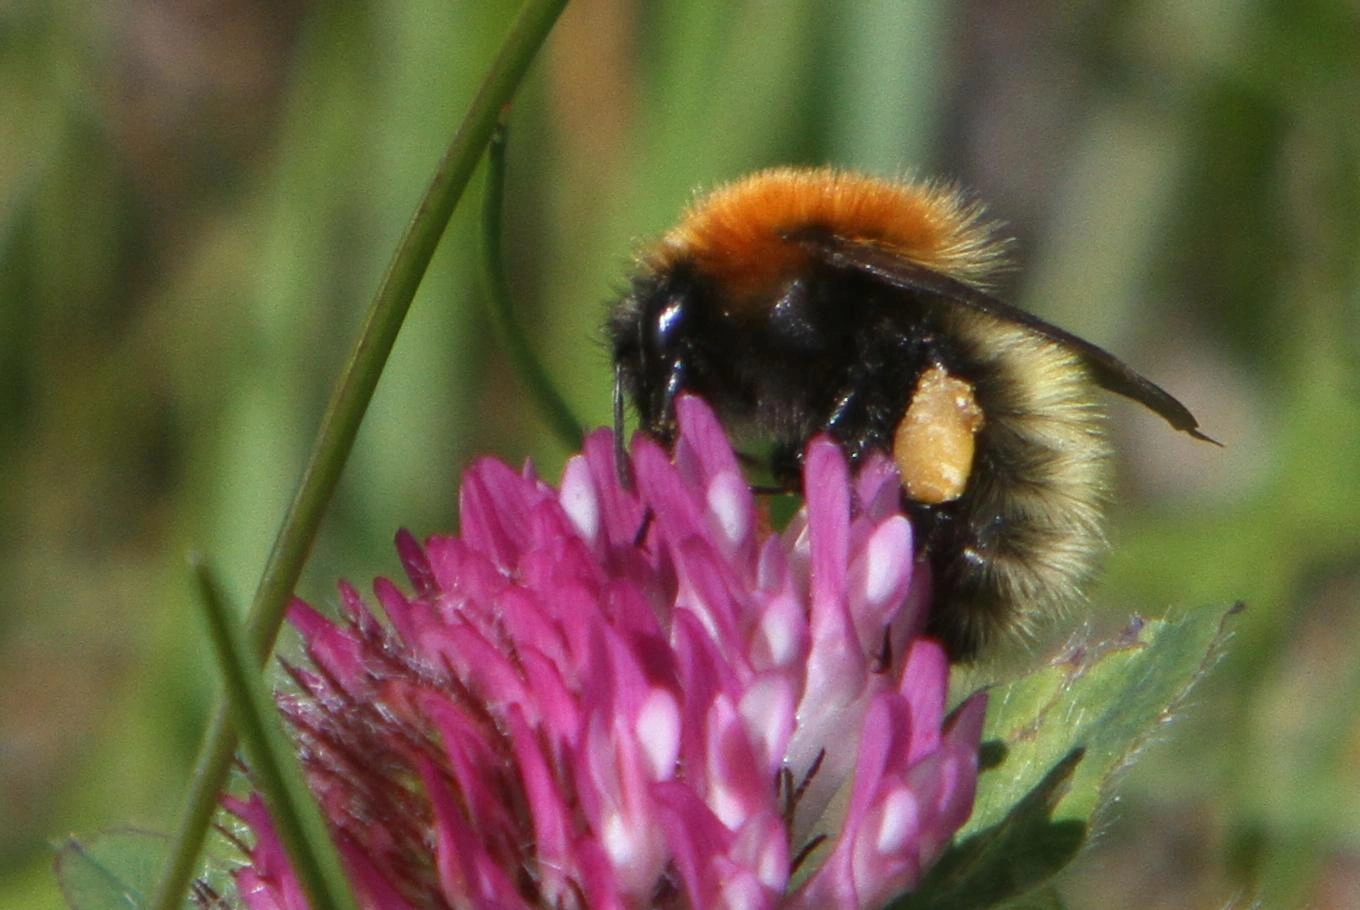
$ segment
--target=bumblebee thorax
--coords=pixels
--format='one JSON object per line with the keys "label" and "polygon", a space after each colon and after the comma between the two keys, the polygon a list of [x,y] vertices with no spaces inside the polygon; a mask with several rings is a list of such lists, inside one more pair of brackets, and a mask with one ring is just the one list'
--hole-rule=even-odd
{"label": "bumblebee thorax", "polygon": [[805,246],[789,239],[815,231],[882,248],[919,264],[974,283],[984,282],[1002,258],[1003,249],[981,218],[979,209],[962,201],[952,189],[932,184],[899,183],[829,168],[811,169],[778,168],[762,171],[721,188],[691,206],[678,226],[668,233],[650,257],[661,269],[679,262],[691,263],[717,286],[734,309],[777,299],[782,285],[807,272],[812,260]]}

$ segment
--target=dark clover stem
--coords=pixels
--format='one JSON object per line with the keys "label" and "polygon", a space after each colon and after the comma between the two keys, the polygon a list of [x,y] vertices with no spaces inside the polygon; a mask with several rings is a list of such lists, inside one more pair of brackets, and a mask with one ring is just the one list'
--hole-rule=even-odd
{"label": "dark clover stem", "polygon": [[263,796],[273,824],[310,906],[319,910],[357,910],[358,906],[348,882],[341,858],[328,830],[320,808],[308,789],[303,769],[292,747],[251,648],[212,571],[199,556],[190,558],[199,588],[202,609],[222,677],[232,717],[250,761],[251,774]]}
{"label": "dark clover stem", "polygon": [[512,308],[501,253],[501,224],[506,166],[505,161],[508,130],[503,115],[489,145],[481,215],[481,271],[489,316],[517,371],[524,380],[533,399],[560,442],[569,450],[579,449],[584,435],[584,428],[534,352]]}
{"label": "dark clover stem", "polygon": [[[271,650],[286,608],[390,351],[412,300],[442,234],[494,130],[500,110],[509,101],[563,8],[567,0],[528,0],[520,10],[403,235],[371,305],[354,348],[325,413],[296,494],[285,517],[263,573],[245,626],[248,645],[262,664]],[[199,754],[187,802],[172,842],[171,853],[150,906],[156,910],[179,910],[183,900],[237,744],[226,704],[217,707]]]}

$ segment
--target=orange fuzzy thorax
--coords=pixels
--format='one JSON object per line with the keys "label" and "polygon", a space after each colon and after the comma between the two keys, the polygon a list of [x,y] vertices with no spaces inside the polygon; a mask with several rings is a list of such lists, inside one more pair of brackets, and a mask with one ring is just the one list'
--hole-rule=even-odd
{"label": "orange fuzzy thorax", "polygon": [[724,186],[696,201],[653,253],[654,261],[664,267],[686,260],[719,283],[735,302],[760,298],[809,265],[809,252],[801,245],[784,239],[791,231],[817,227],[847,240],[878,246],[925,267],[969,283],[982,284],[1003,258],[1003,245],[995,239],[978,206],[967,204],[954,190],[940,185],[889,181],[831,168],[806,169],[785,167],[762,171]]}

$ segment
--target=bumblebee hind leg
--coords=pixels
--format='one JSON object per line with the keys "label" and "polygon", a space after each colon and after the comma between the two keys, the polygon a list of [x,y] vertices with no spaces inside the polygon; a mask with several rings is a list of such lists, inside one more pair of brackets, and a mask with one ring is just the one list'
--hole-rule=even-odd
{"label": "bumblebee hind leg", "polygon": [[1007,563],[1006,542],[1011,532],[1006,518],[997,514],[983,518],[968,514],[966,501],[935,505],[904,501],[911,520],[918,548],[930,561],[933,591],[927,633],[943,643],[952,662],[970,661],[1002,630],[1013,624],[1018,611],[1003,571]]}

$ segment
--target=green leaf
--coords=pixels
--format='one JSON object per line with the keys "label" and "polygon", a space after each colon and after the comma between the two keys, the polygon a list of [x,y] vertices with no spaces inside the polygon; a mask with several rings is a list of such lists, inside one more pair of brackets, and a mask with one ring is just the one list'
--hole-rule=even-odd
{"label": "green leaf", "polygon": [[[64,903],[72,910],[142,910],[149,907],[158,873],[170,852],[170,838],[162,833],[129,827],[103,830],[90,836],[72,835],[52,846],[55,852],[53,866]],[[186,910],[221,910],[237,906],[233,872],[242,859],[238,843],[222,829],[210,838],[206,862],[191,882],[190,893],[181,898],[176,907]]]}
{"label": "green leaf", "polygon": [[919,890],[894,906],[944,908],[1007,907],[1058,906],[1039,894],[1018,904],[1012,901],[1035,890],[1077,855],[1116,775],[1128,765],[1214,663],[1228,634],[1224,626],[1240,605],[1225,612],[1201,608],[1176,620],[1136,621],[1118,638],[1095,647],[1074,648],[1047,666],[991,692],[981,760],[982,769],[973,814]]}
{"label": "green leaf", "polygon": [[1085,749],[1086,758],[1072,775],[1071,790],[1055,811],[1055,818],[1088,822],[1100,804],[1110,780],[1129,763],[1216,662],[1228,635],[1227,622],[1242,609],[1239,604],[1226,611],[1203,607],[1174,620],[1136,621],[1117,638],[1096,646],[1071,650],[1061,659],[1027,677],[992,691],[983,740],[1004,742],[1006,753],[1000,766],[982,778],[973,815],[961,833],[965,837],[999,822],[1022,794],[1026,793],[1075,748]]}
{"label": "green leaf", "polygon": [[86,840],[71,836],[58,848],[55,865],[59,886],[68,905],[73,910],[141,910],[146,904],[146,897],[154,885],[157,871],[168,847],[167,838],[148,832],[128,829],[103,833]]}

